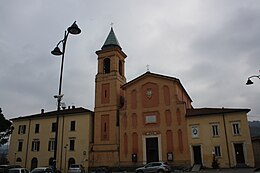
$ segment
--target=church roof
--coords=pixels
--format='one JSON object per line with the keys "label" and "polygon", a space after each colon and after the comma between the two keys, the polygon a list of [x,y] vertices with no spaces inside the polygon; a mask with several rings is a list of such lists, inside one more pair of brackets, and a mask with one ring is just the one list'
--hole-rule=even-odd
{"label": "church roof", "polygon": [[103,45],[101,49],[103,50],[103,49],[116,46],[117,48],[118,46],[121,50],[121,47],[118,41],[114,32],[113,28],[111,26],[111,29],[108,36],[107,37],[104,44]]}
{"label": "church roof", "polygon": [[147,72],[132,80],[123,85],[122,88],[125,88],[129,86],[138,81],[147,76],[152,76],[157,78],[161,78],[169,80],[175,81],[180,84],[180,85],[184,91],[187,95],[190,100],[192,101],[192,100],[187,92],[183,86],[178,78],[173,77],[159,74],[153,73],[149,71],[147,71]]}
{"label": "church roof", "polygon": [[239,108],[241,109],[235,108],[195,108],[193,109],[187,109],[186,116],[188,117],[197,116],[213,114],[220,114],[222,115],[228,113],[245,112],[247,113],[251,110],[249,109],[243,109]]}
{"label": "church roof", "polygon": [[128,82],[121,87],[126,87],[139,80],[146,76],[151,76],[164,78],[172,80],[178,81],[180,80],[174,77],[167,76],[159,74],[153,73],[149,71],[148,71],[143,74]]}

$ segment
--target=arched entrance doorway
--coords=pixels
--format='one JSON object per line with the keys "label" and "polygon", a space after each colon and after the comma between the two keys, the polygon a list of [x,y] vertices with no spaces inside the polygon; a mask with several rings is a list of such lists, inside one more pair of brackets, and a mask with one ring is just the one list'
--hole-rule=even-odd
{"label": "arched entrance doorway", "polygon": [[75,164],[75,159],[73,158],[69,158],[68,163],[68,168],[73,164]]}
{"label": "arched entrance doorway", "polygon": [[38,167],[38,159],[34,157],[31,161],[31,170],[32,170],[37,167]]}
{"label": "arched entrance doorway", "polygon": [[22,162],[21,158],[19,156],[16,160],[16,162]]}

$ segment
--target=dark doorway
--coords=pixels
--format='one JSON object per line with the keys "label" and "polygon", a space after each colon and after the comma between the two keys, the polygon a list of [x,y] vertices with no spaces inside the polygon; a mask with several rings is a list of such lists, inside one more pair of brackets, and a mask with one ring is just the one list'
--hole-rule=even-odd
{"label": "dark doorway", "polygon": [[54,158],[52,156],[49,160],[49,166],[53,165],[54,163],[53,164]]}
{"label": "dark doorway", "polygon": [[152,162],[158,162],[159,160],[158,144],[158,139],[157,137],[154,137],[150,138],[146,138],[146,153],[147,163]]}
{"label": "dark doorway", "polygon": [[235,153],[236,157],[236,160],[237,164],[244,164],[245,162],[244,156],[243,145],[242,143],[237,143],[239,144],[234,144]]}
{"label": "dark doorway", "polygon": [[202,164],[201,151],[201,146],[193,146],[193,150],[194,160],[194,164]]}
{"label": "dark doorway", "polygon": [[69,158],[68,163],[68,167],[69,169],[71,165],[74,164],[75,164],[75,159],[73,158]]}
{"label": "dark doorway", "polygon": [[37,158],[34,157],[31,161],[31,170],[32,170],[37,167],[38,167],[38,162]]}

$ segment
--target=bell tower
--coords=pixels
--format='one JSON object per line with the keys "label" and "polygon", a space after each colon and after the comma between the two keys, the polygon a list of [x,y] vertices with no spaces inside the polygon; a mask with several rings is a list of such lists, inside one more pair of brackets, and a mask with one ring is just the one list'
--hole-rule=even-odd
{"label": "bell tower", "polygon": [[98,56],[98,71],[96,75],[95,82],[95,88],[94,129],[94,143],[92,149],[92,166],[112,166],[110,167],[118,166],[119,160],[119,110],[121,106],[120,100],[122,93],[121,86],[126,83],[125,72],[125,58],[128,56],[123,52],[114,32],[112,26],[109,34],[101,50],[95,51]]}

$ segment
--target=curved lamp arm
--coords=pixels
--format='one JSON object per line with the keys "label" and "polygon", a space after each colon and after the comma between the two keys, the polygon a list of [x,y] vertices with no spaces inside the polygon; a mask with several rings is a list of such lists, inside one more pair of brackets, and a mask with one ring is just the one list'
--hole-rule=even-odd
{"label": "curved lamp arm", "polygon": [[252,78],[256,78],[260,79],[260,75],[253,75],[249,77],[248,78],[248,79],[246,83],[246,85],[252,85],[253,83],[254,82],[250,79]]}

